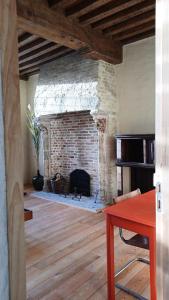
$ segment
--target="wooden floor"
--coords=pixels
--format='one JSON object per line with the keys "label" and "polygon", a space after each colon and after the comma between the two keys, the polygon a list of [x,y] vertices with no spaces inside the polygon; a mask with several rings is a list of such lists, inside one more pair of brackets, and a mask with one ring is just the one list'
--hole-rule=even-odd
{"label": "wooden floor", "polygon": [[[31,198],[29,195],[25,197],[25,208],[32,208],[34,219],[25,223],[26,247],[27,253],[26,257],[27,271],[27,299],[32,300],[34,299],[41,300],[101,300],[107,299],[106,283],[106,253],[105,230],[105,224],[104,215],[91,213],[84,210],[62,205],[36,198]],[[149,288],[149,267],[137,262],[132,268],[119,277],[119,281],[147,296]],[[129,259],[141,254],[145,257],[148,253],[146,251],[138,250],[133,247],[125,246],[120,240],[118,236],[118,231],[116,231],[115,244],[116,242],[116,263],[117,269]],[[117,290],[116,299],[133,299],[133,298]]]}

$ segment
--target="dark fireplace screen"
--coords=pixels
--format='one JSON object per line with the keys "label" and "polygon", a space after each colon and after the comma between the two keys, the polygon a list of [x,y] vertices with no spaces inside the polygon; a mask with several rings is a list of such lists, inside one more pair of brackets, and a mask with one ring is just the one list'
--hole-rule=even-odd
{"label": "dark fireplace screen", "polygon": [[70,173],[70,193],[82,195],[90,197],[90,176],[86,171],[79,169],[77,169]]}

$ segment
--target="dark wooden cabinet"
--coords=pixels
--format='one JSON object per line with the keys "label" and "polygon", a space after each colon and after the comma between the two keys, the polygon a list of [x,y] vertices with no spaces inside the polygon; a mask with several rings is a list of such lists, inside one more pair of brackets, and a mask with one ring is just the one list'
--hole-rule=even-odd
{"label": "dark wooden cabinet", "polygon": [[116,135],[116,167],[120,167],[121,177],[121,186],[118,190],[119,195],[123,194],[123,167],[130,167],[131,185],[131,191],[139,187],[142,193],[153,189],[153,175],[155,171],[155,134],[135,134],[133,135]]}

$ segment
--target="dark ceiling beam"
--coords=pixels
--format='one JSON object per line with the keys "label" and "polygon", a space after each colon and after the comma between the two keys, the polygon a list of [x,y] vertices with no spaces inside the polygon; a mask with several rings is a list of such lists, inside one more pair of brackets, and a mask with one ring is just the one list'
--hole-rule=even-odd
{"label": "dark ceiling beam", "polygon": [[35,50],[31,51],[30,52],[19,57],[19,64],[22,63],[29,61],[37,57],[39,57],[44,54],[48,53],[60,47],[60,46],[52,42],[49,43],[43,46],[42,47]]}
{"label": "dark ceiling beam", "polygon": [[120,0],[116,1],[111,1],[111,2],[101,6],[98,8],[80,17],[79,18],[79,22],[83,24],[88,25],[101,19],[116,13],[140,3],[145,2],[145,0],[128,0],[130,1],[123,0]]}
{"label": "dark ceiling beam", "polygon": [[32,38],[32,34],[31,34],[27,32],[23,32],[20,36],[19,34],[18,41],[20,43],[30,38],[31,36]]}
{"label": "dark ceiling beam", "polygon": [[29,75],[30,76],[40,73],[40,68],[38,67],[33,67],[35,68],[30,68],[26,70],[19,73],[20,79],[23,80],[28,80],[29,79]]}
{"label": "dark ceiling beam", "polygon": [[88,1],[84,1],[78,4],[76,3],[73,4],[75,5],[70,5],[65,8],[65,15],[68,16],[72,16],[78,18],[83,15],[84,15],[89,12],[111,1],[109,0],[86,0]]}
{"label": "dark ceiling beam", "polygon": [[153,30],[155,27],[155,23],[154,21],[150,21],[146,23],[135,27],[136,28],[132,28],[123,32],[113,35],[113,38],[121,41],[125,39],[130,38],[133,36],[140,34],[141,34],[150,30]]}
{"label": "dark ceiling beam", "polygon": [[19,47],[22,46],[23,46],[27,43],[33,41],[36,37],[30,33],[26,32],[24,33],[18,37],[18,41]]}
{"label": "dark ceiling beam", "polygon": [[48,0],[48,3],[50,7],[54,6],[63,1],[61,0]]}
{"label": "dark ceiling beam", "polygon": [[28,73],[28,72],[31,73],[29,72],[39,71],[39,67],[35,66],[36,67],[32,67],[25,69],[27,70],[21,71],[20,70],[20,75],[24,75]]}
{"label": "dark ceiling beam", "polygon": [[25,66],[30,66],[28,65],[32,66],[33,64],[43,60],[50,57],[51,56],[56,55],[61,53],[66,52],[67,48],[65,46],[61,46],[57,49],[55,49],[48,52],[49,53],[44,53],[40,55],[37,57],[33,58],[28,61],[26,61],[20,62],[19,60],[19,68],[21,71],[21,68]]}
{"label": "dark ceiling beam", "polygon": [[79,50],[79,49],[84,47],[88,47],[93,54],[94,52],[95,59],[101,59],[110,62],[114,64],[122,62],[122,48],[120,44],[104,37],[103,35],[96,32],[88,28],[83,28],[77,23],[67,18],[62,14],[56,10],[51,9],[45,5],[45,1],[41,0],[17,0],[18,27],[33,34],[37,35],[75,50]]}
{"label": "dark ceiling beam", "polygon": [[[55,3],[55,0],[53,0],[53,5],[51,5],[48,6],[55,9],[59,9],[58,8],[62,10],[64,10],[68,7],[73,6],[77,4],[81,1],[85,2],[87,0],[57,0],[59,1]],[[52,0],[51,1],[51,4],[52,4]],[[104,1],[106,0],[102,0]],[[49,2],[50,0],[48,1]]]}
{"label": "dark ceiling beam", "polygon": [[18,55],[20,56],[25,55],[25,54],[30,52],[31,51],[35,50],[45,45],[50,43],[49,41],[42,38],[37,38],[37,39],[31,42],[26,44],[23,46],[19,47],[19,51]]}
{"label": "dark ceiling beam", "polygon": [[[74,50],[71,50],[67,51],[67,53],[63,53],[59,55],[58,55],[55,57],[50,58],[50,57],[44,62],[37,62],[37,64],[33,66],[34,67],[38,69],[40,69],[40,66],[55,61],[60,58],[63,57],[64,57],[70,54],[75,52]],[[20,74],[24,74],[22,73],[26,74],[30,72],[30,68],[31,69],[33,68],[29,66],[27,67],[26,65],[25,68],[21,70],[20,69]]]}
{"label": "dark ceiling beam", "polygon": [[125,45],[136,42],[137,41],[150,37],[154,36],[155,34],[155,29],[151,29],[153,30],[150,30],[141,34],[138,34],[132,37],[124,39],[122,42],[123,45]]}
{"label": "dark ceiling beam", "polygon": [[61,0],[61,2],[57,4],[52,6],[52,8],[57,9],[58,7],[63,9],[63,10],[67,8],[68,7],[73,6],[80,2],[81,1],[85,1],[83,0]]}
{"label": "dark ceiling beam", "polygon": [[35,66],[43,64],[49,61],[49,59],[53,59],[54,57],[54,59],[63,54],[66,54],[70,52],[70,49],[66,48],[63,46],[46,54],[44,54],[27,62],[21,63],[19,65],[19,70],[21,71],[25,69],[26,68]]}
{"label": "dark ceiling beam", "polygon": [[19,76],[21,81],[22,80],[26,81],[30,78],[29,77],[40,73],[40,69],[35,69],[35,70],[31,72],[27,72],[26,74],[20,74]]}
{"label": "dark ceiling beam", "polygon": [[155,1],[153,0],[148,0],[144,3],[141,3],[130,8],[124,10],[120,12],[110,16],[102,19],[92,24],[92,28],[97,29],[102,29],[102,30],[112,25],[118,24],[136,16],[140,16],[139,15],[149,11],[151,11],[155,9]]}
{"label": "dark ceiling beam", "polygon": [[39,72],[37,69],[37,71],[31,72],[25,75],[19,75],[19,79],[21,80],[28,81],[30,76],[32,76],[40,73]]}
{"label": "dark ceiling beam", "polygon": [[116,25],[113,25],[103,30],[103,34],[105,34],[107,36],[117,34],[119,33],[135,27],[143,24],[148,22],[149,21],[154,21],[155,19],[155,10],[148,12],[132,18],[128,20],[123,22]]}

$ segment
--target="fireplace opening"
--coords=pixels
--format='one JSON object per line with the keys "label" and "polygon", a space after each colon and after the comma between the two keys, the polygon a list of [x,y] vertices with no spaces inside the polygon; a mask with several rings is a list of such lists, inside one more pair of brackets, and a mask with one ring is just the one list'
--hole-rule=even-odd
{"label": "fireplace opening", "polygon": [[77,194],[85,196],[90,197],[90,176],[85,170],[77,169],[70,173],[70,193]]}

